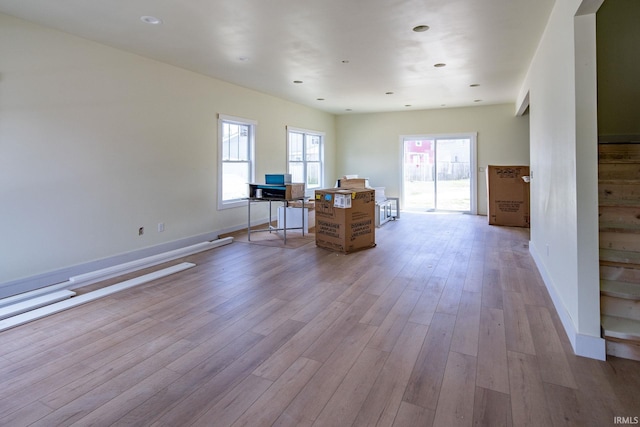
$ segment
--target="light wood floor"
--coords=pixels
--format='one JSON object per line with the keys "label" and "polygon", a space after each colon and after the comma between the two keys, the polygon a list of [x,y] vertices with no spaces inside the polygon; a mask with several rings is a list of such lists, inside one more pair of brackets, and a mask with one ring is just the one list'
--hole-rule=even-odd
{"label": "light wood floor", "polygon": [[11,330],[0,333],[0,426],[115,426],[128,425],[191,426],[376,426],[474,426],[614,426],[614,417],[640,417],[640,363],[616,358],[601,362],[574,356],[545,288],[528,252],[528,229],[487,226],[484,216],[402,214],[402,219],[376,230],[378,247],[346,256],[319,249],[312,243],[293,250],[238,242],[184,259],[198,265],[189,270]]}

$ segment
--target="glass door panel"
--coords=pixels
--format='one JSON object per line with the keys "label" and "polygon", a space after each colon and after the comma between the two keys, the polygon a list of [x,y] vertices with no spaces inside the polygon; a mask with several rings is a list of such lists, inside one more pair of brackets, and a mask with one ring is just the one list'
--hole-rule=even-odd
{"label": "glass door panel", "polygon": [[472,145],[470,138],[458,138],[454,137],[440,138],[417,137],[413,138],[405,138],[403,142],[403,206],[406,211],[432,211],[437,210],[471,212],[471,171],[475,169],[471,162]]}
{"label": "glass door panel", "polygon": [[435,161],[434,140],[419,140],[409,139],[404,141],[404,189],[403,206],[405,210],[422,211],[435,209],[435,183],[434,179]]}
{"label": "glass door panel", "polygon": [[436,167],[437,171],[436,178],[436,209],[441,210],[469,212],[471,208],[470,185],[470,139],[436,139],[437,154]]}

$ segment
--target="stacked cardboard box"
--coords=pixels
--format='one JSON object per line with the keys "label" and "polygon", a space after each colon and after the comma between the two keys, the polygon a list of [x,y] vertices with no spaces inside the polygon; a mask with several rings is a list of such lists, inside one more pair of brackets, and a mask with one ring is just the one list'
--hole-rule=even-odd
{"label": "stacked cardboard box", "polygon": [[315,225],[316,245],[331,250],[344,253],[348,253],[373,247],[375,246],[375,195],[373,189],[350,189],[332,188],[332,189],[315,190]]}
{"label": "stacked cardboard box", "polygon": [[[291,183],[289,184],[249,184],[249,197],[252,198],[274,199],[283,200],[291,200],[303,198],[305,194],[305,183]],[[259,192],[262,195],[258,196]],[[260,189],[260,192],[256,191]]]}
{"label": "stacked cardboard box", "polygon": [[494,225],[498,225],[524,227],[530,227],[529,190],[529,183],[522,178],[529,176],[529,166],[488,166],[486,170],[487,178],[488,208],[488,216],[489,224]]}
{"label": "stacked cardboard box", "polygon": [[365,178],[342,178],[337,180],[337,187],[349,189],[354,188],[369,188],[369,180]]}

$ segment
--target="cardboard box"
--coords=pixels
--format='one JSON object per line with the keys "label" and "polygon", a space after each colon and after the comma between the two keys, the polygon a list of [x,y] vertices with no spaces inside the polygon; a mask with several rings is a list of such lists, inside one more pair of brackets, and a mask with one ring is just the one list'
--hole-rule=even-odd
{"label": "cardboard box", "polygon": [[488,207],[488,221],[490,225],[496,225],[526,227],[530,227],[529,190],[529,184],[522,178],[529,176],[529,166],[490,166],[486,167],[487,181]]}
{"label": "cardboard box", "polygon": [[[305,183],[293,183],[291,184],[276,185],[270,184],[249,184],[249,198],[275,199],[280,200],[291,200],[304,198],[305,194]],[[258,197],[258,192],[255,190],[261,190],[261,197]]]}
{"label": "cardboard box", "polygon": [[375,246],[375,193],[373,189],[348,189],[334,188],[315,191],[315,226],[316,246],[344,253],[349,253],[373,247]]}
{"label": "cardboard box", "polygon": [[344,179],[337,179],[337,188],[343,188],[348,189],[357,188],[355,189],[361,188],[363,189],[368,187],[368,179],[364,178],[358,178]]}

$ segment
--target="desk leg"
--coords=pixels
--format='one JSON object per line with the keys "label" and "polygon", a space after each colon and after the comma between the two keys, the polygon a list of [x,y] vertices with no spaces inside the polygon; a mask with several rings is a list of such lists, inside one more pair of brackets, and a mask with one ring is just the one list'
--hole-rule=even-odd
{"label": "desk leg", "polygon": [[251,228],[250,223],[251,216],[250,213],[251,200],[248,200],[248,228],[247,226],[248,234],[248,241],[250,241]]}
{"label": "desk leg", "polygon": [[284,209],[283,220],[284,228],[283,232],[284,236],[284,243],[286,246],[286,239],[287,225],[287,221],[288,201],[285,200],[284,203]]}

